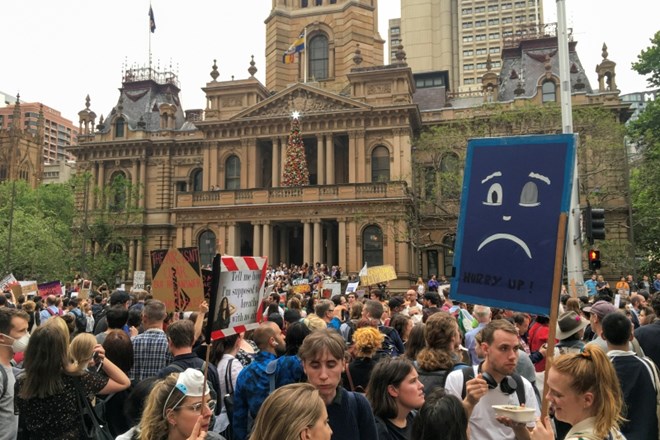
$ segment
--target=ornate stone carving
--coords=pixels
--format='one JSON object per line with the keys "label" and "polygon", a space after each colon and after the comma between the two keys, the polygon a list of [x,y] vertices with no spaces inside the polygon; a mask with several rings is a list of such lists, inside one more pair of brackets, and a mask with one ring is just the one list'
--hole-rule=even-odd
{"label": "ornate stone carving", "polygon": [[391,82],[375,82],[368,85],[367,90],[367,95],[387,94],[391,93]]}
{"label": "ornate stone carving", "polygon": [[224,107],[239,107],[243,106],[243,100],[241,95],[231,95],[224,97],[222,100],[221,106]]}
{"label": "ornate stone carving", "polygon": [[300,112],[304,115],[314,113],[324,113],[356,108],[348,103],[337,100],[303,89],[298,89],[289,94],[271,102],[264,106],[256,110],[245,115],[245,117],[264,116],[290,116],[291,112],[295,110]]}

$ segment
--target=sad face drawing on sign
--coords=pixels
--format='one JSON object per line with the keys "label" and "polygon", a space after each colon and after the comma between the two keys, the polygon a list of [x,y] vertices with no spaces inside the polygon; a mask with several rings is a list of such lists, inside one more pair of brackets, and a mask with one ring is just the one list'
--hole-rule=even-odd
{"label": "sad face drawing on sign", "polygon": [[481,185],[485,190],[482,205],[489,208],[481,210],[489,219],[492,226],[493,232],[485,237],[478,245],[477,253],[501,241],[513,242],[524,254],[530,260],[534,259],[533,247],[515,232],[534,226],[525,223],[533,219],[534,215],[530,215],[532,210],[538,209],[542,203],[539,190],[539,185],[551,186],[550,178],[542,174],[532,171],[523,179],[524,183],[521,187],[512,183],[521,181],[507,179],[510,187],[502,186],[503,171],[495,171],[481,179]]}

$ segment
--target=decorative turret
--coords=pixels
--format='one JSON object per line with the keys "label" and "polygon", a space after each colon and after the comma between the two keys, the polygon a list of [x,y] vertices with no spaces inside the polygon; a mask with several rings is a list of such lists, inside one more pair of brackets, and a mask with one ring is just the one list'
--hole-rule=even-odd
{"label": "decorative turret", "polygon": [[16,98],[14,107],[12,119],[12,123],[10,127],[10,131],[17,134],[22,131],[21,124],[20,96],[18,92]]}
{"label": "decorative turret", "polygon": [[78,113],[79,117],[79,135],[85,136],[93,134],[94,127],[95,123],[96,115],[90,108],[90,97],[91,96],[87,95],[85,101],[85,108]]}
{"label": "decorative turret", "polygon": [[484,102],[490,102],[495,101],[498,95],[499,81],[499,75],[492,71],[492,62],[490,53],[487,58],[486,67],[487,71],[482,77],[482,90],[484,97]]}
{"label": "decorative turret", "polygon": [[608,59],[608,53],[606,44],[604,43],[602,47],[602,62],[596,66],[596,73],[598,74],[599,88],[599,92],[619,92],[616,85],[615,76],[615,69],[616,63]]}

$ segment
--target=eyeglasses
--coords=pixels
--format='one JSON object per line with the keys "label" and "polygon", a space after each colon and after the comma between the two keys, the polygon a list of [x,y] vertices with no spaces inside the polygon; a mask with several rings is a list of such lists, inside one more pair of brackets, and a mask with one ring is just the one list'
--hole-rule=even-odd
{"label": "eyeglasses", "polygon": [[206,407],[209,411],[213,412],[217,404],[216,400],[211,400],[204,402],[198,402],[192,405],[178,406],[174,407],[173,410],[187,409],[195,413],[200,414],[202,410],[202,407]]}

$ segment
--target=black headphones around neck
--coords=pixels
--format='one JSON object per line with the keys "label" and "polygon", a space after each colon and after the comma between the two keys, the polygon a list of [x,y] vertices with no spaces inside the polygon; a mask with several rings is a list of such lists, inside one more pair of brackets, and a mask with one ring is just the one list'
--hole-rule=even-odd
{"label": "black headphones around neck", "polygon": [[489,389],[494,389],[500,386],[500,390],[505,394],[509,395],[514,393],[517,389],[517,382],[513,377],[508,375],[504,377],[500,383],[497,382],[494,377],[487,372],[482,372],[481,370],[482,364],[480,364],[478,368],[478,372],[482,374],[482,378],[486,381]]}

